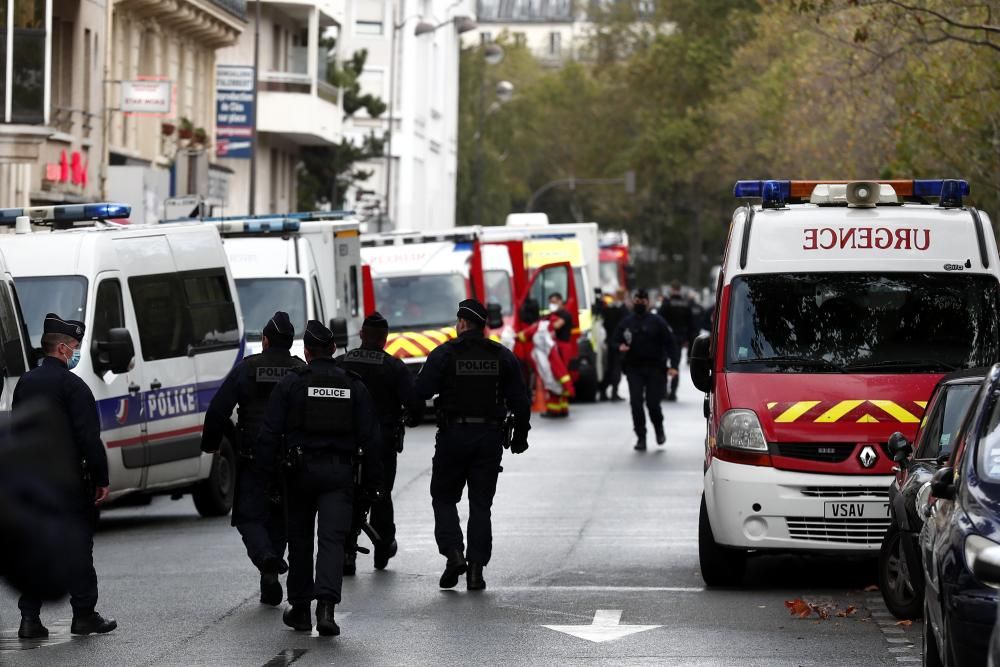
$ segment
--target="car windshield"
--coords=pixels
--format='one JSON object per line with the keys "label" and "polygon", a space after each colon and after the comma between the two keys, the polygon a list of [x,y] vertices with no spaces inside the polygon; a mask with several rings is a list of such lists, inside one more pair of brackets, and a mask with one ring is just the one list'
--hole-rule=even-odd
{"label": "car windshield", "polygon": [[83,276],[68,275],[64,276],[29,277],[15,278],[15,285],[32,346],[40,349],[45,315],[51,312],[64,319],[84,321],[85,317],[88,282]]}
{"label": "car windshield", "polygon": [[396,330],[449,325],[455,321],[458,303],[468,297],[465,279],[461,274],[448,274],[405,276],[378,278],[373,281],[376,306],[388,320],[391,328]]}
{"label": "car windshield", "polygon": [[812,273],[740,276],[732,281],[727,358],[727,370],[757,372],[829,372],[872,373],[938,372],[991,365],[1000,355],[1000,325],[998,319],[1000,292],[996,278],[984,275],[963,275],[924,273]]}
{"label": "car windshield", "polygon": [[976,458],[977,471],[984,480],[991,483],[1000,484],[1000,400],[995,400],[992,406],[984,436],[979,440]]}
{"label": "car windshield", "polygon": [[935,459],[949,454],[953,440],[980,385],[976,384],[954,384],[943,387],[932,409],[931,419],[923,425],[915,458],[922,459]]}
{"label": "car windshield", "polygon": [[243,317],[246,336],[248,340],[261,340],[263,327],[267,324],[277,310],[286,311],[295,329],[297,338],[301,338],[306,324],[306,304],[305,281],[298,278],[250,278],[235,280]]}
{"label": "car windshield", "polygon": [[499,304],[503,315],[508,316],[512,314],[513,310],[513,300],[510,275],[506,271],[500,270],[484,271],[485,286],[488,302]]}

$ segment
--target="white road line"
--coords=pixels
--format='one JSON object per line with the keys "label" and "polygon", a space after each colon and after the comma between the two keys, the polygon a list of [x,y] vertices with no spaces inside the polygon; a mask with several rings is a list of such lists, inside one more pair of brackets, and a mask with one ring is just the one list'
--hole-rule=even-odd
{"label": "white road line", "polygon": [[505,586],[494,590],[501,592],[507,591],[524,592],[564,591],[569,592],[664,592],[697,593],[705,591],[704,587],[666,587],[618,586],[558,585],[552,586]]}

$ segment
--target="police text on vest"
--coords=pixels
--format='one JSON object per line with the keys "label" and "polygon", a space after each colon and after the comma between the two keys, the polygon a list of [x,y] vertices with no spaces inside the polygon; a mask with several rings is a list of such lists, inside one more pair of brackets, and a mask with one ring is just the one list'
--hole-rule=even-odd
{"label": "police text on vest", "polygon": [[499,360],[457,360],[456,365],[456,375],[499,375]]}
{"label": "police text on vest", "polygon": [[328,387],[309,387],[307,396],[310,398],[333,399],[350,399],[351,395],[351,390],[346,388]]}

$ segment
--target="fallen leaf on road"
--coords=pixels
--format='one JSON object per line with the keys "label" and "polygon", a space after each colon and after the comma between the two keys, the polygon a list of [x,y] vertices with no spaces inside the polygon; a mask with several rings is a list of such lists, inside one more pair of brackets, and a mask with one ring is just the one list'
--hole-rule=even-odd
{"label": "fallen leaf on road", "polygon": [[899,626],[908,627],[912,626],[913,622],[912,620],[902,620],[897,622],[895,625]]}
{"label": "fallen leaf on road", "polygon": [[844,618],[852,616],[856,613],[857,610],[855,606],[849,606],[842,610],[836,613],[839,618]]}
{"label": "fallen leaf on road", "polygon": [[788,608],[791,615],[801,618],[805,618],[811,615],[813,609],[811,604],[800,598],[793,600],[786,600],[783,604]]}

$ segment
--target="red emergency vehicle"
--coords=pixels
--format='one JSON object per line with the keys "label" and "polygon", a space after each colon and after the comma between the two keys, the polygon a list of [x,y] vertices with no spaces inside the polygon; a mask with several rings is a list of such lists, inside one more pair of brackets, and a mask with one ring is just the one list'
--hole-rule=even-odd
{"label": "red emergency vehicle", "polygon": [[704,493],[700,509],[699,546],[701,571],[708,586],[740,583],[749,552],[808,551],[875,554],[889,521],[888,490],[893,464],[887,449],[888,438],[896,430],[913,439],[935,382],[948,370],[989,366],[1000,359],[1000,260],[988,215],[962,203],[969,190],[965,180],[879,182],[746,181],[736,184],[736,197],[760,199],[735,211],[717,286],[717,308],[712,332],[695,340],[690,371],[695,385],[707,394]]}
{"label": "red emergency vehicle", "polygon": [[635,280],[635,271],[630,260],[628,232],[620,231],[609,231],[601,234],[599,241],[599,274],[601,291],[605,294],[614,295],[620,290],[628,291],[633,287]]}

